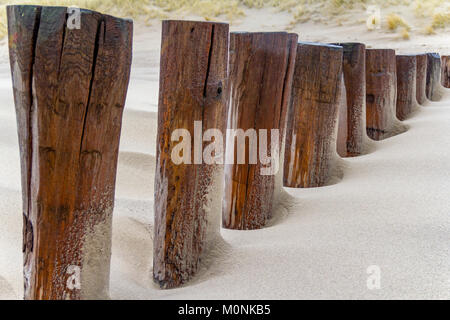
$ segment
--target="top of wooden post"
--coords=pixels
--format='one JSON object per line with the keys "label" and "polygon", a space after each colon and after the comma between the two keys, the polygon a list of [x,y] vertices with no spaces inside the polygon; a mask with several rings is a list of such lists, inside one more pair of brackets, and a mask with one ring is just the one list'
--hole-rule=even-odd
{"label": "top of wooden post", "polygon": [[367,46],[363,43],[357,42],[338,42],[336,43],[330,43],[333,45],[340,46],[344,48],[344,50],[350,50],[355,47],[360,46],[365,47]]}
{"label": "top of wooden post", "polygon": [[[79,7],[73,6],[55,6],[35,5],[19,4],[16,4],[12,5],[8,5],[6,6],[7,10],[11,10],[8,8],[15,8],[13,7],[24,8],[44,8],[44,7],[48,9],[66,9],[72,7],[77,8]],[[107,14],[101,13],[97,11],[83,8],[79,8],[81,13],[97,14],[106,17],[132,23],[133,21],[132,19],[128,18],[121,18],[117,17]]]}
{"label": "top of wooden post", "polygon": [[202,24],[221,25],[230,25],[227,23],[223,22],[207,21],[189,20],[183,20],[171,19],[167,19],[161,21],[163,25],[169,23],[189,24]]}
{"label": "top of wooden post", "polygon": [[367,48],[366,51],[373,52],[391,52],[395,53],[395,50],[394,49],[386,48]]}
{"label": "top of wooden post", "polygon": [[339,45],[333,44],[323,43],[317,42],[299,41],[298,43],[299,47],[300,45],[303,46],[303,45],[314,46],[326,47],[331,49],[335,49],[339,50],[344,48],[343,47]]}
{"label": "top of wooden post", "polygon": [[419,54],[396,54],[396,56],[409,57],[416,57],[417,55],[421,55]]}
{"label": "top of wooden post", "polygon": [[253,35],[264,34],[290,34],[289,32],[283,31],[270,31],[264,32],[258,31],[258,32],[240,31],[236,31],[232,32],[229,33],[233,34],[249,34]]}

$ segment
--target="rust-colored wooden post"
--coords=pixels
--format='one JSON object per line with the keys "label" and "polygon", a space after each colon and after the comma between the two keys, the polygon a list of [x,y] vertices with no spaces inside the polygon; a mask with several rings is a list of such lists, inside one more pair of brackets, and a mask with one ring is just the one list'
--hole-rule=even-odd
{"label": "rust-colored wooden post", "polygon": [[397,93],[396,58],[394,50],[390,49],[366,49],[366,103],[367,133],[369,137],[375,140],[381,140],[392,136],[399,133],[401,129],[398,124],[398,120],[395,113]]}
{"label": "rust-colored wooden post", "polygon": [[131,62],[132,22],[82,9],[80,13],[80,29],[67,28],[67,7],[7,6],[10,58],[15,100],[21,157],[24,229],[24,299],[99,299],[108,297],[112,215],[114,204],[115,182],[122,114],[128,85]]}
{"label": "rust-colored wooden post", "polygon": [[[162,32],[157,149],[155,184],[155,222],[153,268],[153,279],[163,288],[172,288],[182,285],[194,275],[206,246],[219,234],[221,190],[223,182],[223,166],[218,160],[210,164],[203,161],[203,144],[202,133],[209,129],[223,130],[226,126],[228,43],[228,24],[204,22],[182,21],[162,21]],[[223,138],[215,136],[215,141],[223,146]],[[223,158],[219,147],[214,156]],[[178,149],[181,144],[187,148]]]}
{"label": "rust-colored wooden post", "polygon": [[427,55],[425,54],[419,54],[417,55],[416,56],[416,98],[418,103],[422,105],[423,104],[427,101],[426,89],[427,77]]}
{"label": "rust-colored wooden post", "polygon": [[[262,228],[272,215],[272,204],[274,200],[275,178],[279,165],[279,150],[284,136],[286,116],[289,102],[295,59],[297,35],[283,32],[263,32],[259,33],[230,33],[230,107],[228,111],[228,129],[233,130],[239,130],[228,134],[226,151],[225,182],[222,223],[225,228],[245,230]],[[261,159],[262,154],[271,156],[271,163],[265,163]],[[267,131],[267,139],[261,137],[262,129]],[[261,146],[266,140],[268,147],[264,151]],[[246,143],[244,134],[248,134],[249,143]],[[270,165],[274,172],[265,172]],[[243,153],[246,159],[238,160]],[[277,136],[272,129],[278,130]]]}
{"label": "rust-colored wooden post", "polygon": [[364,150],[364,146],[366,139],[366,95],[365,72],[365,45],[361,43],[336,43],[343,48],[343,71],[345,86],[345,96],[343,97],[343,103],[339,109],[339,114],[337,144],[337,152],[342,157],[353,157],[363,154]]}
{"label": "rust-colored wooden post", "polygon": [[441,83],[440,79],[441,73],[441,61],[439,53],[427,53],[427,69],[426,90],[427,98],[432,101],[439,101],[442,97],[440,83]]}
{"label": "rust-colored wooden post", "polygon": [[338,156],[336,150],[336,125],[340,100],[342,80],[342,64],[343,48],[339,46],[316,43],[302,42],[298,44],[294,77],[292,87],[291,105],[287,121],[284,169],[284,186],[297,188],[302,187],[319,187],[328,184],[337,172],[338,166]]}
{"label": "rust-colored wooden post", "polygon": [[450,88],[450,57],[449,55],[445,55],[441,57],[441,82],[444,87],[449,88]]}
{"label": "rust-colored wooden post", "polygon": [[412,112],[418,108],[416,97],[416,55],[397,55],[396,58],[397,82],[397,92],[396,115],[398,119],[402,121],[406,119],[410,116]]}

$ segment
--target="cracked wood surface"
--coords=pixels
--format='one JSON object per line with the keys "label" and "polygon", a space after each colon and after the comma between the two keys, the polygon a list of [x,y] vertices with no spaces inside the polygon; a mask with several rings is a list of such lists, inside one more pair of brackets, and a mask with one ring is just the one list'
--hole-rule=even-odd
{"label": "cracked wood surface", "polygon": [[[261,170],[264,166],[258,156],[262,152],[268,156],[271,152],[272,142],[271,129],[279,129],[278,143],[281,148],[285,130],[287,109],[289,105],[290,95],[298,35],[284,32],[266,32],[252,33],[242,32],[230,34],[230,101],[228,119],[228,128],[245,130],[256,129],[255,148],[251,148],[250,143],[245,141],[245,146],[235,143],[233,150],[227,150],[227,154],[235,159],[234,164],[225,164],[225,186],[222,213],[222,224],[224,228],[245,230],[262,228],[271,215],[275,184],[275,175],[262,175]],[[261,151],[261,143],[257,142],[260,129],[267,129],[267,150]],[[245,163],[237,164],[237,156],[238,152],[245,152]],[[258,157],[253,163],[248,162],[252,156]],[[228,140],[227,148],[231,145]]]}
{"label": "cracked wood surface", "polygon": [[336,129],[342,82],[342,66],[343,48],[339,46],[314,43],[301,43],[297,47],[296,63],[292,87],[291,106],[289,112],[287,124],[284,167],[284,186],[298,188],[323,186],[329,182],[337,161],[336,142]]}
{"label": "cracked wood surface", "polygon": [[[109,227],[112,218],[118,150],[122,116],[131,65],[132,22],[81,9],[81,28],[71,30],[66,27],[67,11],[66,7],[7,6],[10,59],[15,101],[21,158],[24,227],[24,299],[67,299],[102,298],[107,295],[111,239]],[[68,271],[74,266],[81,269],[80,287],[68,288],[67,283],[71,275]],[[106,229],[96,234],[96,227],[106,224]]]}
{"label": "cracked wood surface", "polygon": [[[163,288],[173,288],[181,285],[190,279],[197,271],[207,241],[208,229],[219,231],[220,225],[213,222],[218,218],[209,216],[211,210],[217,209],[208,207],[215,185],[216,176],[223,172],[223,165],[194,164],[194,158],[198,158],[198,154],[194,154],[195,148],[191,148],[191,164],[183,163],[176,165],[171,158],[172,151],[177,142],[170,140],[174,129],[187,129],[191,137],[190,146],[194,146],[194,121],[202,121],[202,132],[212,128],[217,128],[223,132],[226,126],[227,83],[228,31],[228,24],[186,21],[163,21],[161,51],[157,149],[155,181],[155,200],[154,204],[155,218],[153,264],[153,279]],[[206,143],[199,146],[200,156]]]}

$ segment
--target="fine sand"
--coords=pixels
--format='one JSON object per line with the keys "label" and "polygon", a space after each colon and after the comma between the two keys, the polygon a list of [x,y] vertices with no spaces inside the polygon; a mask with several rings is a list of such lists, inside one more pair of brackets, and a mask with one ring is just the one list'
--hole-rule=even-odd
{"label": "fine sand", "polygon": [[[450,134],[450,89],[446,89],[442,101],[423,106],[411,119],[404,122],[410,128],[407,132],[380,142],[373,142],[370,153],[360,157],[344,160],[344,179],[332,186],[310,189],[288,189],[280,202],[287,210],[267,228],[256,231],[240,231],[220,230],[224,241],[219,241],[196,278],[181,289],[161,290],[152,282],[153,197],[156,143],[160,31],[160,23],[155,22],[152,27],[136,27],[132,74],[123,122],[114,213],[110,294],[112,299],[307,299],[311,298],[390,299],[450,298]],[[0,299],[21,299],[23,294],[22,273],[22,224],[19,155],[12,90],[6,44],[5,39],[0,46],[0,207]],[[328,42],[359,41],[376,48],[389,47],[404,53],[431,51],[450,54],[449,33],[431,36],[416,36],[409,41],[398,40],[398,35],[375,31],[369,32],[361,24],[321,25],[310,22],[296,26],[293,31],[299,33],[299,40]],[[246,17],[231,30],[264,31],[282,30],[286,27],[284,14],[266,10],[248,10]],[[369,290],[367,286],[367,267],[377,265],[381,272],[381,289]]]}

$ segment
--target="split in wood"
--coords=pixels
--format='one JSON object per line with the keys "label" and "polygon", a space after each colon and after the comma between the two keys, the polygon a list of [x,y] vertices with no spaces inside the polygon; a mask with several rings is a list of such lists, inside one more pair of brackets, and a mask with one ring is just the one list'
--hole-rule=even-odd
{"label": "split in wood", "polygon": [[24,225],[24,299],[100,299],[108,296],[111,247],[111,228],[119,141],[123,109],[130,75],[132,44],[132,21],[115,18],[95,12],[81,9],[81,29],[68,29],[67,24],[67,7],[18,6],[7,6],[10,59],[18,127],[21,162]]}
{"label": "split in wood", "polygon": [[339,173],[338,156],[336,150],[336,139],[337,129],[336,125],[340,100],[342,82],[342,66],[343,48],[339,46],[315,43],[300,42],[297,47],[296,63],[292,88],[291,104],[287,119],[287,123],[284,170],[284,186],[297,188],[308,187],[318,187],[326,185]]}
{"label": "split in wood", "polygon": [[[272,216],[272,204],[274,200],[275,182],[280,160],[280,150],[285,132],[286,115],[289,104],[298,35],[281,32],[262,32],[260,33],[231,33],[230,40],[230,106],[228,112],[228,129],[242,129],[240,134],[232,135],[227,142],[226,155],[237,160],[230,164],[225,163],[225,185],[223,205],[223,227],[231,229],[257,229],[263,227]],[[263,173],[267,164],[261,160],[262,155],[271,159],[272,170],[275,161],[276,170],[270,173]],[[237,159],[243,151],[245,156],[244,163],[239,164]],[[249,135],[249,144],[246,143],[244,134],[252,132],[256,135]],[[266,140],[262,141],[261,130],[267,130]],[[263,142],[267,142],[266,148],[262,148]],[[274,133],[273,129],[278,130],[278,136]],[[250,161],[255,155],[255,161]]]}

